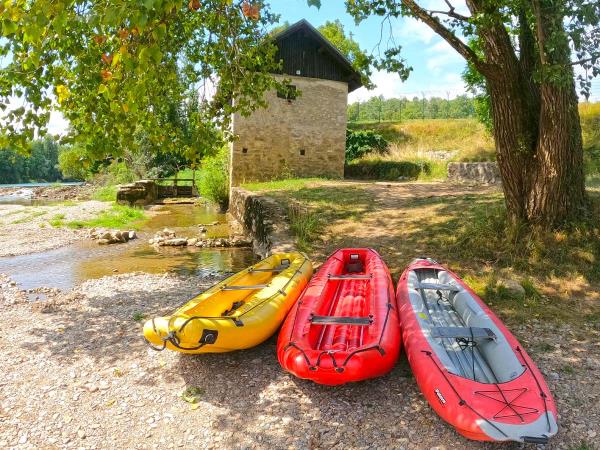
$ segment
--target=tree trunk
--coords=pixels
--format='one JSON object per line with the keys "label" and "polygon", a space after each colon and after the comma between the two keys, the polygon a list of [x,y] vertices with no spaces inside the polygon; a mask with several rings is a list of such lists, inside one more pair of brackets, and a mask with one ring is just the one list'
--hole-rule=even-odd
{"label": "tree trunk", "polygon": [[574,86],[569,88],[549,85],[543,85],[541,89],[541,111],[539,127],[539,136],[536,151],[535,171],[532,178],[527,200],[527,218],[530,223],[547,227],[559,226],[565,222],[579,218],[584,213],[586,205],[585,182],[583,167],[583,154],[578,102]]}
{"label": "tree trunk", "polygon": [[[582,141],[577,98],[567,39],[562,28],[562,17],[558,14],[554,16],[545,16],[539,34],[552,33],[555,46],[563,36],[563,49],[554,50],[548,58],[544,53],[542,59],[546,65],[541,70],[556,70],[561,67],[561,80],[543,79],[539,88],[533,80],[534,65],[529,56],[524,55],[518,60],[503,30],[491,28],[484,36],[484,50],[489,61],[502,68],[500,76],[486,77],[491,98],[497,159],[502,179],[508,216],[513,226],[523,223],[549,228],[557,227],[580,216],[586,205]],[[531,38],[524,34],[522,44]]]}

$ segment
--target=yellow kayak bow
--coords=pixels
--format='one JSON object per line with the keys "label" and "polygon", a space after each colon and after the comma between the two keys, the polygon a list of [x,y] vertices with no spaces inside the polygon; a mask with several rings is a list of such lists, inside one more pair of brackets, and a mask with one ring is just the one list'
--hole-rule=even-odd
{"label": "yellow kayak bow", "polygon": [[275,254],[218,283],[189,301],[169,316],[155,318],[146,322],[143,329],[144,338],[153,349],[158,350],[168,349],[185,353],[215,353],[250,348],[263,342],[275,333],[298,298],[312,275],[312,264],[304,254],[295,252]]}

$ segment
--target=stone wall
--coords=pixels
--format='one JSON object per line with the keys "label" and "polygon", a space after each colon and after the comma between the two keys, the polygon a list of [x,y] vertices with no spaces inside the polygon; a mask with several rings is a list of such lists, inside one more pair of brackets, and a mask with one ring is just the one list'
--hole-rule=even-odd
{"label": "stone wall", "polygon": [[158,197],[158,189],[156,183],[152,180],[141,180],[130,184],[120,185],[117,192],[117,202],[121,204],[127,204],[131,206],[136,205],[142,206],[154,203]]}
{"label": "stone wall", "polygon": [[287,76],[300,93],[294,101],[278,97],[275,91],[268,92],[264,95],[269,107],[259,109],[248,117],[244,117],[237,113],[232,117],[232,132],[240,138],[230,144],[230,178],[232,186],[237,186],[245,182],[269,180],[284,174],[302,177],[318,176],[343,178],[344,167],[345,137],[347,121],[346,115],[348,90],[347,83],[320,79]]}
{"label": "stone wall", "polygon": [[461,163],[452,162],[448,164],[448,179],[451,181],[490,184],[494,184],[501,183],[500,173],[497,164],[494,162],[483,162]]}
{"label": "stone wall", "polygon": [[243,228],[244,232],[253,239],[254,252],[263,258],[273,253],[280,252],[289,252],[295,250],[294,243],[286,218],[285,212],[273,199],[239,188],[232,188],[230,196],[229,212],[233,217]]}

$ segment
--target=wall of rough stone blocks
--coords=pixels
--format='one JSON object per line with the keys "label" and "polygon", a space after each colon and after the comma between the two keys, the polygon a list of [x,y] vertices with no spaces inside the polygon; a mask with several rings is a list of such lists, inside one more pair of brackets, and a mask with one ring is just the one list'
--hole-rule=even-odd
{"label": "wall of rough stone blocks", "polygon": [[270,180],[283,175],[292,175],[300,177],[343,177],[344,167],[345,137],[347,118],[346,114],[348,90],[347,83],[320,79],[287,76],[301,94],[294,100],[288,100],[277,97],[276,91],[266,92],[265,97],[269,107],[257,110],[248,117],[244,117],[237,113],[233,117],[232,130],[239,138],[230,145],[230,178],[232,186],[237,186],[245,182]]}
{"label": "wall of rough stone blocks", "polygon": [[451,181],[476,183],[491,184],[501,183],[501,179],[499,169],[496,162],[476,162],[464,163],[450,162],[447,167],[448,173],[448,179]]}

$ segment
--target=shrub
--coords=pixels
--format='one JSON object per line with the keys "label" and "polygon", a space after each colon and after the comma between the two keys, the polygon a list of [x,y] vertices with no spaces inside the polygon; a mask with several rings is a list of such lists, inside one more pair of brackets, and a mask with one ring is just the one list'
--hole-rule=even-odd
{"label": "shrub", "polygon": [[229,180],[228,159],[229,155],[226,147],[223,147],[215,156],[207,157],[202,161],[198,186],[201,195],[206,198],[219,205],[223,211],[227,209],[229,201]]}
{"label": "shrub", "polygon": [[397,180],[403,177],[410,179],[417,179],[422,174],[428,175],[431,170],[431,163],[424,161],[420,162],[402,161],[394,161],[374,159],[355,161],[345,165],[345,178],[386,180],[389,181]]}
{"label": "shrub", "polygon": [[346,133],[346,142],[345,159],[347,163],[373,152],[381,153],[385,153],[387,149],[388,143],[381,135],[372,130],[352,130],[348,129]]}
{"label": "shrub", "polygon": [[70,147],[62,147],[58,156],[58,162],[59,168],[62,173],[64,178],[78,180],[84,180],[88,178],[90,174],[86,168],[84,163],[85,153],[83,149],[76,146]]}

